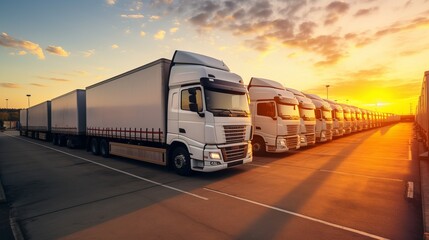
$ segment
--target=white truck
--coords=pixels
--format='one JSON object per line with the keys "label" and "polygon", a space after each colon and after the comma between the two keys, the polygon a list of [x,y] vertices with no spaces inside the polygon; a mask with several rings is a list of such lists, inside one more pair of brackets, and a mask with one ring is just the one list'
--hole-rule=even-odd
{"label": "white truck", "polygon": [[313,145],[316,143],[316,135],[315,131],[316,125],[315,110],[315,106],[311,99],[307,98],[302,92],[292,88],[285,88],[294,94],[299,103],[300,123],[300,147],[303,147]]}
{"label": "white truck", "polygon": [[344,126],[345,122],[344,117],[344,112],[342,106],[336,102],[331,100],[325,99],[323,100],[327,102],[330,104],[330,105],[332,109],[333,127],[332,131],[333,133],[333,137],[339,137],[344,135]]}
{"label": "white truck", "polygon": [[86,99],[85,90],[78,89],[51,100],[51,137],[54,145],[67,146],[71,148],[84,146],[85,142],[86,126]]}
{"label": "white truck", "polygon": [[305,93],[306,96],[311,99],[316,108],[315,110],[316,122],[316,142],[325,142],[331,140],[332,140],[333,135],[332,134],[333,123],[332,116],[332,109],[329,103],[326,102],[321,98],[317,95],[313,94],[309,94]]}
{"label": "white truck", "polygon": [[94,154],[100,154],[106,157],[110,154],[173,167],[178,174],[188,175],[193,171],[211,172],[247,163],[252,161],[252,148],[251,144],[252,128],[248,103],[248,93],[240,76],[230,72],[229,68],[221,61],[210,57],[183,51],[176,51],[172,60],[160,59],[86,88],[86,123],[87,147]]}
{"label": "white truck", "polygon": [[350,109],[349,105],[345,104],[339,104],[342,106],[344,115],[344,135],[347,135],[352,133],[352,118]]}
{"label": "white truck", "polygon": [[266,79],[253,77],[250,81],[248,87],[250,98],[250,108],[252,115],[252,119],[254,127],[254,134],[252,142],[254,152],[257,153],[271,152],[276,153],[285,152],[294,149],[300,148],[299,133],[299,128],[300,122],[298,102],[293,94],[285,89],[283,85],[275,81]]}
{"label": "white truck", "polygon": [[27,136],[37,139],[46,140],[46,141],[50,140],[51,124],[51,101],[46,101],[31,107],[27,109]]}
{"label": "white truck", "polygon": [[20,136],[27,136],[27,132],[28,120],[27,122],[28,109],[21,109],[20,111],[19,126]]}

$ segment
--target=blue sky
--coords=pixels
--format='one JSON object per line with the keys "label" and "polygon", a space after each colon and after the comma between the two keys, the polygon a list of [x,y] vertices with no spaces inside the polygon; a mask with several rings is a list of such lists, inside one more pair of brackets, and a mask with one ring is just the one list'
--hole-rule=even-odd
{"label": "blue sky", "polygon": [[[416,103],[424,70],[429,70],[427,60],[429,41],[426,36],[429,29],[429,0],[363,0],[341,1],[313,0],[277,0],[273,1],[167,0],[138,1],[132,0],[54,1],[9,1],[1,0],[0,8],[0,97],[9,100],[9,107],[27,107],[27,94],[31,94],[31,105],[50,99],[78,88],[82,88],[162,57],[170,59],[176,49],[198,52],[224,60],[232,71],[242,76],[246,84],[252,76],[274,79],[289,87],[325,96],[325,84],[331,84],[329,98],[374,110],[379,109],[390,112],[408,113],[410,105]],[[0,99],[0,108],[6,105]]]}

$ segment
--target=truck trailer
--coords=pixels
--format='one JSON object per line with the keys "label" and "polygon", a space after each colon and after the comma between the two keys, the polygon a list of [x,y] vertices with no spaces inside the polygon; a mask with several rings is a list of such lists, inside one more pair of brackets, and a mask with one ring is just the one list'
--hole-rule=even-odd
{"label": "truck trailer", "polygon": [[252,139],[254,153],[274,152],[278,153],[300,148],[300,135],[299,128],[300,122],[298,102],[293,93],[287,91],[283,85],[275,81],[266,79],[253,77],[250,81],[248,87],[250,98],[250,107],[252,114],[252,118],[255,130],[253,140]]}
{"label": "truck trailer", "polygon": [[211,172],[247,163],[252,161],[252,148],[251,144],[252,128],[248,103],[248,93],[240,76],[230,72],[229,68],[221,61],[210,57],[183,51],[176,51],[172,60],[160,59],[86,88],[86,135],[87,147],[94,154],[100,154],[105,157],[110,154],[173,167],[178,174],[188,175],[193,171]]}
{"label": "truck trailer", "polygon": [[53,144],[62,146],[66,145],[71,148],[80,147],[85,146],[86,122],[86,97],[85,90],[78,89],[51,100],[51,135]]}
{"label": "truck trailer", "polygon": [[50,140],[51,126],[51,101],[46,101],[31,107],[27,109],[27,120],[26,118],[27,126],[27,133],[26,135],[32,138],[48,141]]}

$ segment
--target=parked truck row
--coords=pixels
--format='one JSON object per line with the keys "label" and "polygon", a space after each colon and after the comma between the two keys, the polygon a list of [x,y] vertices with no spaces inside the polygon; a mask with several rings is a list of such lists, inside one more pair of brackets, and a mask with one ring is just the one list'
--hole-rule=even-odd
{"label": "parked truck row", "polygon": [[251,162],[253,153],[273,152],[278,153],[294,150],[355,132],[389,123],[391,115],[365,110],[323,99],[316,95],[305,93],[291,88],[287,88],[278,82],[268,79],[253,77],[246,88],[240,76],[232,72],[222,61],[203,55],[182,51],[176,51],[172,59],[159,59],[150,63],[82,89],[78,89],[31,107],[20,112],[20,134],[34,138],[49,141],[56,145],[85,148],[94,154],[104,156],[115,155],[171,167],[179,174],[188,175],[193,171],[211,172]]}
{"label": "parked truck row", "polygon": [[418,103],[416,109],[415,121],[417,129],[427,149],[429,146],[429,111],[428,113],[429,105],[429,71],[425,71],[424,73],[421,90],[419,97]]}

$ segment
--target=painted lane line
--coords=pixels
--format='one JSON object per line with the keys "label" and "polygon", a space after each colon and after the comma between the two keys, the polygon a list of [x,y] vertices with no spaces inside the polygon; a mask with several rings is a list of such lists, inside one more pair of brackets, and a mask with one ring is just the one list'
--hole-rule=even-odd
{"label": "painted lane line", "polygon": [[124,174],[137,179],[151,183],[155,185],[169,189],[175,191],[195,197],[204,200],[208,200],[208,198],[189,192],[158,182],[142,177],[132,174],[128,172],[111,167],[91,160],[71,154],[54,148],[50,147],[37,143],[23,139],[11,135],[5,134],[13,138],[28,142],[32,144],[40,146],[51,150],[56,151],[75,158],[80,159],[84,161],[89,162],[102,167]]}
{"label": "painted lane line", "polygon": [[378,177],[366,175],[359,174],[347,173],[348,172],[334,171],[330,170],[318,169],[320,170],[318,171],[331,173],[345,175],[351,176],[362,177],[373,179],[385,180],[388,181],[403,182],[404,180],[392,178]]}
{"label": "painted lane line", "polygon": [[229,197],[249,203],[263,207],[273,210],[291,215],[308,220],[340,229],[351,232],[368,237],[375,239],[386,240],[388,239],[383,237],[382,237],[369,233],[355,229],[329,222],[319,219],[308,216],[294,212],[283,209],[273,206],[258,202],[244,198],[233,195],[212,189],[208,188],[204,188],[205,190],[222,195]]}
{"label": "painted lane line", "polygon": [[266,168],[270,168],[270,166],[263,165],[252,163],[248,163],[244,165],[248,165],[258,167]]}
{"label": "painted lane line", "polygon": [[414,193],[414,186],[413,182],[408,182],[407,185],[407,198],[413,199]]}
{"label": "painted lane line", "polygon": [[408,150],[408,160],[412,161],[410,160],[412,160],[412,156],[411,143],[411,139],[409,139]]}

